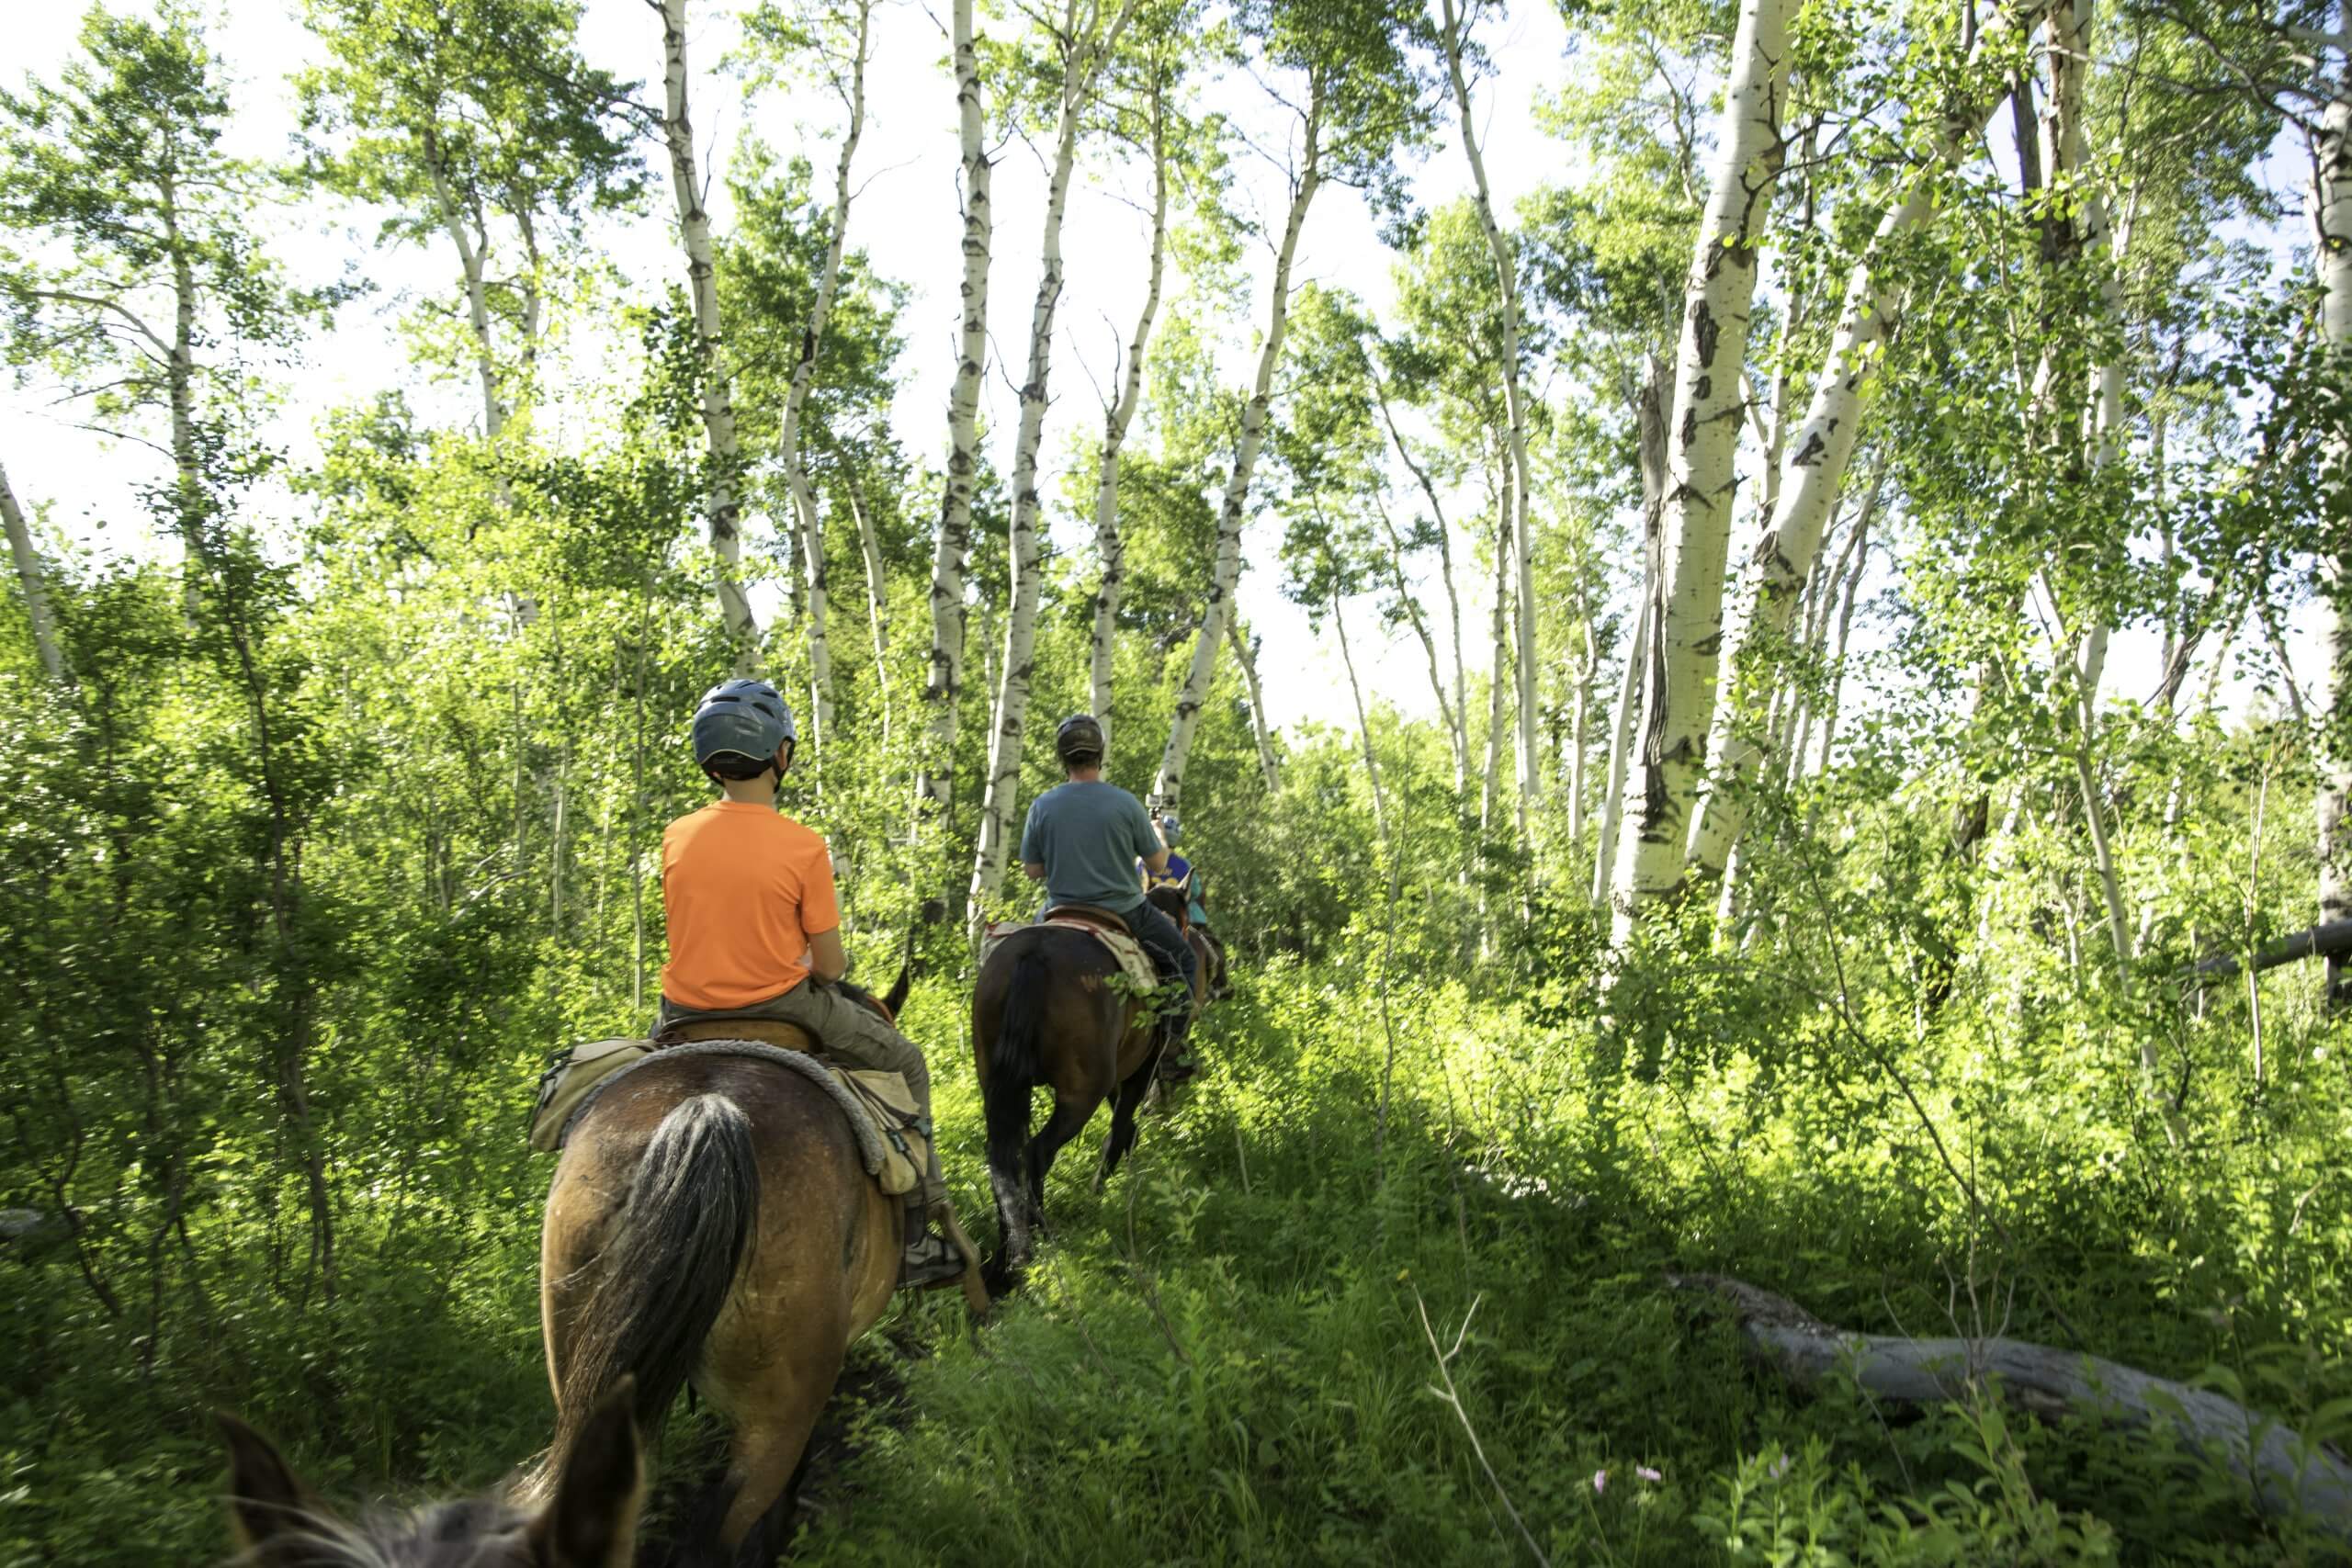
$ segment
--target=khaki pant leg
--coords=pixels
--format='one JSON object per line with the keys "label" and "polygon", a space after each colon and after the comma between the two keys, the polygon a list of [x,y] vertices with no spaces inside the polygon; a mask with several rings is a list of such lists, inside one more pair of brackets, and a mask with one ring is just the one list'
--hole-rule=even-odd
{"label": "khaki pant leg", "polygon": [[[927,1065],[922,1049],[869,1009],[850,1001],[831,988],[807,982],[771,1004],[778,1017],[801,1025],[816,1035],[824,1053],[863,1068],[902,1075],[923,1117],[933,1118]],[[923,1184],[925,1201],[936,1201],[945,1195],[939,1155],[939,1134],[934,1118]]]}

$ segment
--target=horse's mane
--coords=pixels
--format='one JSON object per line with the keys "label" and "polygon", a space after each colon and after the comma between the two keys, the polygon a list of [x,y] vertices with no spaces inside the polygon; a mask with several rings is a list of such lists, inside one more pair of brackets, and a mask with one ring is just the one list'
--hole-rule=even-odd
{"label": "horse's mane", "polygon": [[273,1536],[264,1546],[236,1555],[231,1563],[275,1568],[484,1568],[500,1560],[492,1554],[518,1543],[528,1517],[495,1495],[412,1508],[380,1510],[356,1525],[323,1511],[304,1512],[292,1529]]}

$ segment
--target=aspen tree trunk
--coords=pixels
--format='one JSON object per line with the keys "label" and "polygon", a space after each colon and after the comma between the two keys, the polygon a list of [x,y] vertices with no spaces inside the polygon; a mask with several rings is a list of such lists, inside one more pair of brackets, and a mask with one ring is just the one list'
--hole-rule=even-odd
{"label": "aspen tree trunk", "polygon": [[1578,608],[1582,629],[1583,657],[1572,697],[1568,776],[1568,839],[1572,844],[1580,842],[1583,835],[1588,791],[1588,756],[1592,686],[1598,675],[1600,652],[1592,609],[1589,602]]}
{"label": "aspen tree trunk", "polygon": [[1129,425],[1141,399],[1145,354],[1161,297],[1167,237],[1168,178],[1163,84],[1155,79],[1150,91],[1150,133],[1154,198],[1147,298],[1127,350],[1125,372],[1119,398],[1107,412],[1099,461],[1095,524],[1101,574],[1094,601],[1091,654],[1091,707],[1102,729],[1107,759],[1114,734],[1114,684],[1116,620],[1124,581],[1124,543],[1120,533],[1117,484],[1121,456]]}
{"label": "aspen tree trunk", "polygon": [[1825,702],[1816,772],[1826,774],[1833,764],[1836,732],[1840,716],[1842,695],[1850,643],[1850,632],[1860,583],[1869,568],[1869,531],[1873,519],[1879,486],[1883,483],[1884,470],[1880,471],[1857,522],[1854,545],[1855,561],[1843,584],[1831,657],[1829,686]]}
{"label": "aspen tree trunk", "polygon": [[1606,902],[1620,835],[1630,752],[1645,669],[1648,661],[1652,596],[1645,584],[1639,599],[1632,637],[1613,713],[1599,818],[1590,895],[1594,906]]}
{"label": "aspen tree trunk", "polygon": [[1012,474],[1013,507],[1009,528],[1012,604],[1007,621],[967,909],[974,920],[1002,886],[1020,777],[1023,740],[1035,670],[1035,634],[1042,570],[1037,461],[1047,402],[1055,318],[1063,284],[1062,226],[1080,124],[1101,66],[1124,30],[1136,0],[1126,0],[1099,35],[1099,10],[1067,0],[1063,17],[1065,60],[1054,152],[1041,244],[1041,276],[1034,301],[1026,378],[1021,391],[1021,411]]}
{"label": "aspen tree trunk", "polygon": [[1378,840],[1384,848],[1390,843],[1385,797],[1373,742],[1369,731],[1368,716],[1346,631],[1342,597],[1335,592],[1331,605],[1333,621],[1358,719],[1360,739],[1372,795]]}
{"label": "aspen tree trunk", "polygon": [[[1449,737],[1459,735],[1455,709],[1450,705],[1434,643],[1417,601],[1403,576],[1402,564],[1405,553],[1404,544],[1383,503],[1376,502],[1383,525],[1392,549],[1384,561],[1395,593],[1406,612],[1411,627],[1425,651],[1430,678]],[[1458,799],[1466,787],[1465,760],[1458,746],[1453,751],[1453,788]]]}
{"label": "aspen tree trunk", "polygon": [[1182,776],[1202,706],[1205,703],[1240,570],[1240,542],[1251,479],[1268,422],[1272,378],[1280,358],[1286,329],[1290,282],[1298,239],[1311,203],[1323,180],[1319,156],[1322,105],[1319,82],[1306,112],[1303,166],[1289,208],[1272,279],[1267,330],[1221,510],[1212,585],[1187,678],[1182,689],[1152,795],[1162,810],[1180,811]]}
{"label": "aspen tree trunk", "polygon": [[810,665],[812,739],[820,749],[831,733],[833,686],[828,624],[828,592],[823,530],[813,489],[799,455],[799,429],[837,288],[852,198],[850,174],[864,128],[871,0],[854,0],[855,40],[848,69],[849,118],[839,152],[826,248],[779,423],[778,454],[797,517],[805,570],[807,634]]}
{"label": "aspen tree trunk", "polygon": [[[1732,655],[1732,669],[1765,657],[1781,644],[1839,492],[1860,433],[1871,376],[1894,317],[1896,299],[1885,276],[1903,242],[1931,212],[1937,175],[1964,156],[1998,104],[1979,101],[1951,110],[1939,123],[1931,159],[1910,175],[1901,198],[1888,206],[1871,242],[1849,276],[1838,322],[1802,423],[1786,446],[1777,506],[1754,554],[1758,600]],[[1702,874],[1718,874],[1747,818],[1745,787],[1761,756],[1752,739],[1734,734],[1717,770],[1719,781],[1693,847],[1693,860]],[[2006,49],[2041,14],[2041,0],[2028,0],[1985,20],[1970,56],[1973,64]]]}
{"label": "aspen tree trunk", "polygon": [[1482,839],[1492,830],[1498,789],[1498,775],[1505,720],[1504,697],[1510,650],[1506,609],[1510,593],[1510,523],[1514,477],[1505,457],[1498,507],[1494,592],[1491,623],[1492,658],[1481,786],[1479,824]]}
{"label": "aspen tree trunk", "polygon": [[1449,713],[1449,739],[1452,745],[1457,798],[1466,790],[1468,764],[1466,684],[1463,654],[1463,616],[1453,568],[1450,530],[1438,491],[1427,468],[1415,457],[1397,427],[1382,385],[1376,375],[1372,378],[1376,401],[1396,450],[1419,483],[1430,505],[1437,538],[1442,581],[1446,598],[1453,660],[1453,701],[1449,711],[1441,690],[1441,710]]}
{"label": "aspen tree trunk", "polygon": [[1643,493],[1643,554],[1634,631],[1614,715],[1601,826],[1598,839],[1591,897],[1595,907],[1607,906],[1620,852],[1625,791],[1644,693],[1659,676],[1656,667],[1655,627],[1662,575],[1662,534],[1667,479],[1667,367],[1655,355],[1647,355],[1646,375],[1638,388],[1628,386],[1637,436],[1636,451]]}
{"label": "aspen tree trunk", "polygon": [[[1502,379],[1511,464],[1517,478],[1511,523],[1517,592],[1516,641],[1518,718],[1518,829],[1523,845],[1529,839],[1531,804],[1541,789],[1536,738],[1534,603],[1529,508],[1532,481],[1526,435],[1524,389],[1521,384],[1520,313],[1513,257],[1494,213],[1487,175],[1476,138],[1470,91],[1462,65],[1464,23],[1453,0],[1441,0],[1443,46],[1464,152],[1474,176],[1474,203],[1493,259],[1501,309],[1504,362]],[[1760,0],[1776,12],[1783,0]],[[1779,69],[1777,30],[1772,50]]]}
{"label": "aspen tree trunk", "polygon": [[853,482],[843,486],[857,530],[864,562],[868,611],[882,722],[881,738],[886,750],[892,733],[894,710],[888,644],[888,582],[878,539],[872,519]]}
{"label": "aspen tree trunk", "polygon": [[1257,671],[1255,656],[1250,640],[1236,617],[1227,619],[1227,634],[1243,675],[1252,721],[1253,736],[1267,792],[1270,795],[1280,793],[1281,780],[1277,759],[1272,747],[1272,735]]}
{"label": "aspen tree trunk", "polygon": [[184,587],[184,615],[193,624],[202,601],[198,582],[210,562],[205,498],[197,447],[193,348],[198,307],[194,271],[179,230],[175,185],[167,177],[159,185],[174,281],[174,332],[165,367],[171,447],[175,471],[175,513],[187,557],[187,576]]}
{"label": "aspen tree trunk", "polygon": [[423,135],[424,151],[433,175],[436,210],[460,262],[466,294],[469,327],[475,341],[476,369],[483,403],[484,437],[495,443],[503,429],[508,412],[498,390],[493,333],[487,301],[485,246],[479,226],[470,236],[447,175],[439,136],[429,128]]}
{"label": "aspen tree trunk", "polygon": [[1645,682],[1638,794],[1621,843],[1612,897],[1612,942],[1625,945],[1645,906],[1675,891],[1682,883],[1689,818],[1702,773],[1714,696],[1724,583],[1741,410],[1747,397],[1745,355],[1760,239],[1785,150],[1780,128],[1788,62],[1784,0],[1743,0],[1722,128],[1723,152],[1690,269],[1668,434],[1669,479],[1651,667],[1656,678]]}
{"label": "aspen tree trunk", "polygon": [[663,126],[696,331],[701,385],[700,402],[710,472],[706,502],[709,544],[716,558],[715,592],[721,623],[734,649],[734,669],[739,675],[756,675],[761,668],[758,625],[741,581],[740,449],[719,306],[712,239],[689,113],[685,26],[687,0],[662,0],[665,104]]}
{"label": "aspen tree trunk", "polygon": [[0,524],[4,524],[38,655],[51,680],[62,683],[67,677],[49,602],[43,567],[25,518],[4,468],[0,466]]}
{"label": "aspen tree trunk", "polygon": [[964,191],[962,303],[956,367],[949,399],[949,454],[935,544],[931,593],[932,647],[923,702],[930,719],[918,784],[918,806],[935,818],[943,817],[952,798],[955,749],[966,650],[965,581],[978,464],[977,411],[987,351],[986,310],[993,221],[989,197],[992,172],[983,140],[983,105],[973,17],[974,0],[952,0],[952,20]]}
{"label": "aspen tree trunk", "polygon": [[[2322,339],[2337,356],[2352,355],[2352,88],[2339,77],[2336,97],[2325,107],[2312,149],[2313,186],[2310,197],[2322,297]],[[2332,738],[2323,741],[2318,807],[2320,922],[2352,919],[2352,752]],[[2323,557],[2320,604],[2321,672],[2312,706],[2324,724],[2335,728],[2352,687],[2352,625],[2348,625],[2346,596],[2352,593],[2352,548],[2339,528],[2335,550]],[[2324,994],[2331,1008],[2352,1004],[2352,981],[2342,955],[2327,958]],[[2339,469],[2352,466],[2352,442],[2338,431],[2328,457]],[[2352,34],[2352,2],[2339,7],[2338,29]]]}

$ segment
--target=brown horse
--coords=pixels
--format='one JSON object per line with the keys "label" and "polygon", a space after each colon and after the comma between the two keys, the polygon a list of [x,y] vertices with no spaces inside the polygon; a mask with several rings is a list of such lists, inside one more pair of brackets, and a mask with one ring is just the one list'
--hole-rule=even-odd
{"label": "brown horse", "polygon": [[[1096,938],[1068,927],[1038,925],[1012,933],[989,954],[979,975],[973,999],[973,1038],[987,1126],[987,1157],[999,1221],[999,1248],[985,1275],[990,1292],[1001,1292],[1033,1257],[1033,1227],[1043,1228],[1045,1179],[1061,1147],[1085,1127],[1099,1104],[1114,1094],[1113,1124],[1095,1176],[1098,1190],[1136,1139],[1135,1114],[1150,1085],[1162,1043],[1141,998],[1131,993],[1119,963]],[[1041,1084],[1053,1089],[1053,1110],[1044,1127],[1030,1136],[1032,1094]]]}
{"label": "brown horse", "polygon": [[626,1379],[582,1425],[554,1482],[550,1502],[533,1515],[495,1495],[348,1522],[320,1505],[267,1438],[232,1416],[218,1416],[231,1461],[230,1515],[240,1562],[253,1568],[624,1568],[633,1550],[644,1480],[632,1412],[635,1387]]}
{"label": "brown horse", "polygon": [[[729,1465],[683,1521],[678,1561],[766,1564],[789,1536],[793,1489],[810,1434],[852,1343],[882,1314],[899,1281],[905,1207],[869,1179],[849,1124],[830,1096],[804,1077],[761,1061],[719,1055],[654,1055],[591,1103],[575,1124],[550,1189],[543,1231],[542,1302],[545,1346],[558,1407],[558,1431],[542,1475],[564,1476],[609,1391],[634,1377],[633,1414],[643,1432],[655,1433],[681,1387],[690,1380],[732,1427]],[[885,1009],[904,998],[903,973]]]}

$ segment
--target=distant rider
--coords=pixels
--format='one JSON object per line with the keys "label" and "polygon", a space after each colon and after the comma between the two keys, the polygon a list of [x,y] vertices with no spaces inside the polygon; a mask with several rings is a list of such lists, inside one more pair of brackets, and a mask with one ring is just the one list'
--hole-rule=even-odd
{"label": "distant rider", "polygon": [[1147,881],[1146,886],[1171,886],[1182,887],[1187,896],[1187,920],[1192,927],[1205,932],[1210,929],[1203,899],[1202,881],[1197,868],[1176,850],[1180,840],[1180,824],[1176,814],[1167,813],[1159,818],[1160,838],[1170,850],[1168,871],[1163,878]]}
{"label": "distant rider", "polygon": [[[798,1025],[818,1041],[822,1054],[860,1068],[901,1074],[926,1122],[932,1114],[929,1077],[922,1052],[870,1009],[849,1000],[833,988],[847,972],[831,861],[823,838],[776,808],[776,793],[797,747],[792,715],[775,687],[763,682],[736,678],[707,692],[693,717],[692,739],[695,759],[724,797],[668,825],[662,839],[662,885],[672,956],[662,970],[661,1027],[696,1019],[773,1019]],[[946,1198],[934,1134],[922,1180],[910,1201],[901,1285],[920,1286],[961,1274],[965,1264],[955,1247],[928,1227]]]}
{"label": "distant rider", "polygon": [[[1068,781],[1037,797],[1028,811],[1020,850],[1024,874],[1046,886],[1048,908],[1068,904],[1088,905],[1117,915],[1153,959],[1162,976],[1179,977],[1189,999],[1198,959],[1173,921],[1146,900],[1135,869],[1138,859],[1154,877],[1167,874],[1170,854],[1137,797],[1101,778],[1105,740],[1094,716],[1082,713],[1065,719],[1056,733],[1056,750]],[[1184,1042],[1190,1020],[1188,1000],[1165,1015],[1161,1075],[1177,1081],[1193,1074]]]}

